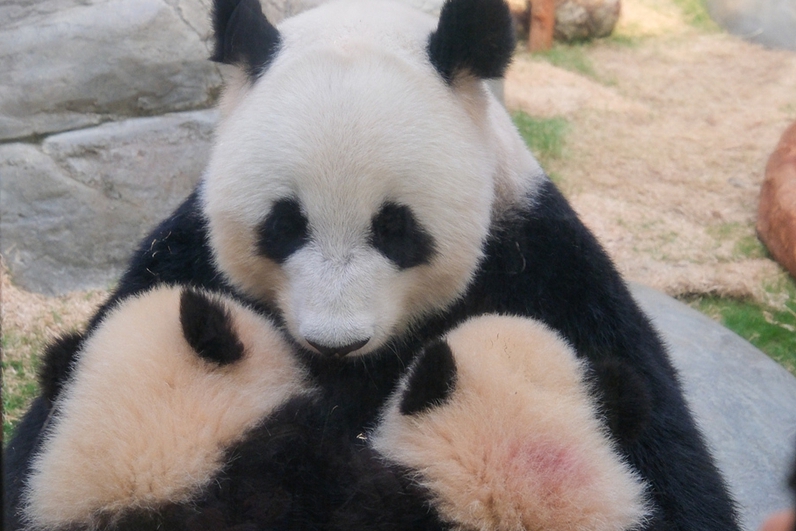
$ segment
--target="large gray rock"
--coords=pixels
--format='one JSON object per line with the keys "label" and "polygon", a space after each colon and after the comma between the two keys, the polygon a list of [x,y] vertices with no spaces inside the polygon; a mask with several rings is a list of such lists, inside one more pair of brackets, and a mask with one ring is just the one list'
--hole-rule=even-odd
{"label": "large gray rock", "polygon": [[170,0],[173,6],[162,0],[97,0],[89,3],[73,0],[59,2],[45,1],[42,6],[22,0],[17,0],[1,9],[7,18],[0,18],[0,127],[0,140],[21,138],[89,126],[114,118],[158,114],[171,111],[207,107],[214,101],[221,84],[221,78],[217,68],[207,60],[208,46],[203,40],[209,33],[209,25],[206,21],[208,7],[200,0]]}
{"label": "large gray rock", "polygon": [[200,177],[208,158],[216,116],[215,111],[196,111],[149,118],[141,118],[48,137],[41,147],[20,143],[0,145],[0,210],[1,251],[16,283],[26,289],[51,294],[106,285],[116,279],[124,267],[134,246],[154,225],[169,214],[188,194]]}
{"label": "large gray rock", "polygon": [[771,47],[796,50],[796,3],[792,0],[707,0],[708,11],[713,19],[730,32],[755,42]]}
{"label": "large gray rock", "polygon": [[767,514],[792,506],[792,501],[786,487],[786,479],[793,462],[796,443],[796,378],[749,343],[705,316],[672,298],[646,287],[636,285],[632,288],[634,295],[668,343],[673,361],[680,373],[687,397],[698,421],[740,507],[744,528],[750,531],[757,530]]}
{"label": "large gray rock", "polygon": [[[221,73],[208,59],[211,33],[209,18],[211,0],[6,0],[0,7],[0,103],[0,140],[30,139],[53,133],[92,126],[107,121],[208,107],[215,101],[221,86]],[[261,0],[266,15],[275,23],[319,4],[325,0]],[[436,15],[443,0],[403,0]]]}
{"label": "large gray rock", "polygon": [[[264,13],[272,23],[278,23],[285,19],[317,6],[330,0],[260,0]],[[431,15],[438,16],[444,0],[399,0]]]}

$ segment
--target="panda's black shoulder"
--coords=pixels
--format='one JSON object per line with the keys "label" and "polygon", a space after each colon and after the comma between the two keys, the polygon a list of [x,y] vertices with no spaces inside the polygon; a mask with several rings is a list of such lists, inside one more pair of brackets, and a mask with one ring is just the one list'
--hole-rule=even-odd
{"label": "panda's black shoulder", "polygon": [[550,180],[544,180],[522,206],[494,225],[485,247],[485,257],[468,292],[461,302],[466,314],[499,313],[521,315],[539,319],[561,333],[575,348],[579,355],[596,356],[606,353],[627,354],[640,348],[662,361],[665,356],[662,346],[608,255],[595,237],[582,222],[564,196]]}
{"label": "panda's black shoulder", "polygon": [[143,292],[159,284],[175,284],[192,285],[215,291],[227,292],[231,291],[213,264],[211,247],[208,241],[207,221],[201,209],[200,185],[164,220],[143,238],[133,252],[126,269],[109,298],[92,318],[88,329],[95,328],[103,316],[118,302],[126,298]]}
{"label": "panda's black shoulder", "polygon": [[119,287],[116,291],[121,299],[127,295],[140,292],[156,284],[164,283],[197,285],[209,289],[219,289],[221,281],[218,272],[212,265],[211,250],[208,240],[207,222],[201,208],[200,189],[196,188],[175,210],[169,217],[164,220],[141,241],[119,283]]}

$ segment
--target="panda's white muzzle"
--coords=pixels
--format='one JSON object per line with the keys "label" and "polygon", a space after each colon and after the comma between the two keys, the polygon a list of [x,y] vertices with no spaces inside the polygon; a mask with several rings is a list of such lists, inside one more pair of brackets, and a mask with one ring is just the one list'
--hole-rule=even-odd
{"label": "panda's white muzzle", "polygon": [[362,247],[332,258],[312,242],[291,256],[283,265],[288,284],[279,291],[278,300],[288,329],[298,342],[324,355],[341,357],[351,354],[365,354],[379,347],[393,334],[396,324],[395,315],[401,315],[402,295],[391,288],[400,273],[394,265],[373,249]]}

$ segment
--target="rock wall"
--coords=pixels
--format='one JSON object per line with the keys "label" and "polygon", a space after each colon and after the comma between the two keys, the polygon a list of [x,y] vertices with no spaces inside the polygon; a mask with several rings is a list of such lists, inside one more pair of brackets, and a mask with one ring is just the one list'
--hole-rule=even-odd
{"label": "rock wall", "polygon": [[706,0],[706,4],[711,17],[720,25],[732,33],[769,47],[788,49],[796,51],[796,2],[792,0]]}
{"label": "rock wall", "polygon": [[[0,251],[16,285],[29,290],[50,294],[94,287],[106,287],[120,275],[135,244],[188,194],[202,174],[209,152],[216,115],[212,108],[222,87],[222,70],[210,60],[210,0],[4,0],[0,5],[0,139]],[[274,23],[316,5],[323,0],[261,0],[266,15]],[[436,15],[443,0],[405,0]]]}

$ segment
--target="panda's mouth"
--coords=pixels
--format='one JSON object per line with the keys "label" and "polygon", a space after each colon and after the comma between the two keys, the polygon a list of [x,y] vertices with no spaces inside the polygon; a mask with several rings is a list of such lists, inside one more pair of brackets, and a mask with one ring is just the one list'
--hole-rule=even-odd
{"label": "panda's mouth", "polygon": [[307,339],[306,340],[307,343],[320,354],[329,357],[343,358],[349,354],[362,348],[370,341],[370,337],[365,339],[356,341],[344,345],[336,346],[329,346]]}

